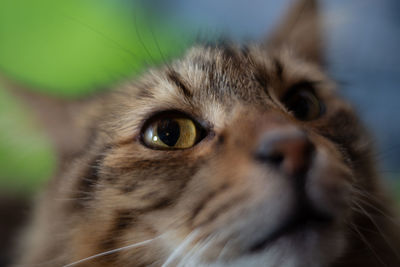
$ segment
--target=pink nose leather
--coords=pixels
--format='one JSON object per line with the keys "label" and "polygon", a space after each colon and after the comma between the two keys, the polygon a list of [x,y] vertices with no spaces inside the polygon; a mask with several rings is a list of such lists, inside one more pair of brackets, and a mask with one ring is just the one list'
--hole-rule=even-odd
{"label": "pink nose leather", "polygon": [[258,160],[275,167],[286,174],[292,176],[304,174],[308,169],[311,162],[314,149],[314,145],[309,140],[304,132],[294,129],[290,131],[284,130],[274,129],[273,133],[266,133],[262,139],[256,151],[255,155]]}

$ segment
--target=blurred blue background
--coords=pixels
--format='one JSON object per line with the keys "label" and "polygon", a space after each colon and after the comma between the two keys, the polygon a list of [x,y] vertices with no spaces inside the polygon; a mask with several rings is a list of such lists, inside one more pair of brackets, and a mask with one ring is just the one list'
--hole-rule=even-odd
{"label": "blurred blue background", "polygon": [[[325,30],[326,48],[330,74],[342,85],[342,94],[349,98],[356,107],[376,139],[376,144],[379,148],[378,157],[382,162],[381,167],[383,174],[390,179],[400,179],[400,45],[400,0],[320,0]],[[192,29],[203,29],[199,32],[223,32],[240,41],[260,39],[274,27],[293,1],[289,0],[272,1],[258,0],[247,1],[243,0],[204,0],[200,1],[188,0],[173,0],[166,12],[170,18],[179,17],[189,25],[195,25]],[[158,6],[163,0],[153,0],[154,6]]]}
{"label": "blurred blue background", "polygon": [[[61,1],[41,0],[1,0],[0,5],[0,69],[11,76],[47,93],[65,97],[78,97],[108,87],[127,77],[137,75],[147,67],[180,55],[198,36],[212,39],[222,35],[241,42],[263,38],[277,23],[293,1],[289,0],[140,0],[65,0]],[[400,104],[400,52],[400,2],[396,0],[321,0],[326,40],[326,49],[331,76],[342,84],[342,93],[352,101],[376,138],[376,143],[382,172],[393,185],[400,186]],[[40,128],[33,122],[30,113],[0,85],[0,186],[3,190],[27,193],[34,191],[52,175],[55,161],[52,150]]]}

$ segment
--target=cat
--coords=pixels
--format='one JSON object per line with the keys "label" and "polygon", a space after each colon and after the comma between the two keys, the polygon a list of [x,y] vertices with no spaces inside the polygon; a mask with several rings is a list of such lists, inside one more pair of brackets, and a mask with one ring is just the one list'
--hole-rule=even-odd
{"label": "cat", "polygon": [[322,266],[345,267],[400,266],[400,231],[393,204],[381,184],[369,136],[349,103],[339,96],[337,86],[325,73],[320,18],[317,0],[299,0],[275,31],[264,41],[258,44],[238,45],[227,43],[212,45],[199,44],[190,49],[183,58],[145,73],[141,78],[126,82],[114,90],[76,101],[59,100],[25,91],[13,84],[14,90],[41,118],[53,141],[59,155],[58,171],[38,200],[31,223],[23,234],[14,266],[254,266],[313,267]]}

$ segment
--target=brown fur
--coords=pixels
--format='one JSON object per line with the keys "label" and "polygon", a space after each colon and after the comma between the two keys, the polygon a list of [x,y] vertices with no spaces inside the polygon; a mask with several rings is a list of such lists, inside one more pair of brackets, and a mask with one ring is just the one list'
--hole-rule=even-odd
{"label": "brown fur", "polygon": [[[196,231],[197,235],[170,264],[174,266],[192,251],[199,252],[206,239],[211,241],[198,257],[185,262],[186,266],[208,265],[213,266],[400,266],[400,230],[393,216],[392,206],[380,184],[369,138],[349,104],[337,95],[336,86],[323,71],[317,8],[315,1],[300,1],[291,16],[263,45],[251,44],[243,48],[234,45],[198,46],[189,50],[186,56],[166,67],[150,71],[137,81],[128,82],[110,93],[85,101],[60,105],[42,98],[40,107],[55,109],[62,119],[47,121],[62,160],[60,171],[50,183],[38,202],[32,223],[23,240],[18,263],[28,266],[63,266],[99,253],[154,238],[151,242],[134,248],[123,250],[83,262],[75,266],[162,266],[191,232]],[[297,193],[287,176],[254,160],[251,156],[263,135],[275,129],[285,129],[290,127],[303,130],[316,148],[316,154],[306,178],[306,189],[317,205],[332,205],[335,215],[334,223],[309,234],[299,234],[290,238],[281,238],[260,249],[250,249],[255,242],[283,223]],[[147,148],[140,140],[140,133],[147,120],[157,113],[166,110],[178,110],[197,120],[207,131],[206,137],[191,149],[165,151]],[[288,90],[300,84],[311,85],[326,107],[326,112],[320,118],[310,121],[298,121],[281,101]]]}

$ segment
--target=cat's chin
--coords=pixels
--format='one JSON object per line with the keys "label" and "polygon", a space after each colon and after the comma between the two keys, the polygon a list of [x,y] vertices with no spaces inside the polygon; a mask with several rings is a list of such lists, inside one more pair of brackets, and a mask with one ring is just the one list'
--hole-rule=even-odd
{"label": "cat's chin", "polygon": [[231,255],[226,257],[220,254],[218,260],[207,262],[190,262],[187,266],[207,266],[211,267],[228,266],[236,267],[243,266],[264,266],[268,267],[272,266],[289,267],[322,267],[331,265],[341,255],[345,248],[345,243],[343,234],[334,227],[329,225],[317,224],[305,224],[300,225],[281,233],[272,240],[269,239],[263,243],[258,243],[245,252],[235,256]]}

